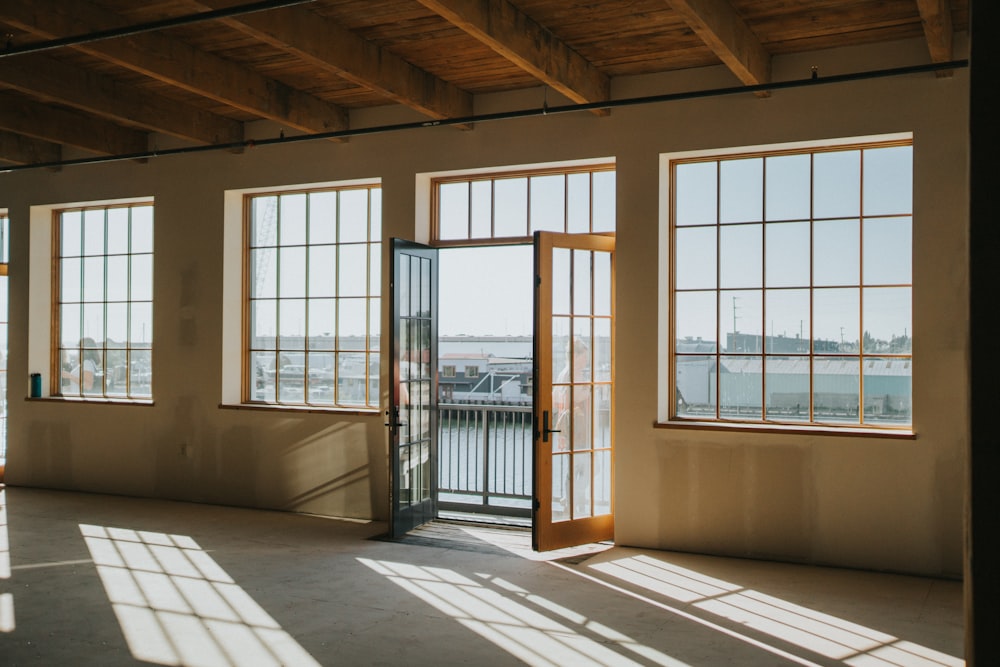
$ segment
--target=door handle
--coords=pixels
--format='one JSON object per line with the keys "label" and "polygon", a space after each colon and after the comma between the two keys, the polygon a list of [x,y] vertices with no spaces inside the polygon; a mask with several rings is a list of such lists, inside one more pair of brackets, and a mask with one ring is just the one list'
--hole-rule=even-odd
{"label": "door handle", "polygon": [[562,431],[558,429],[549,429],[549,411],[543,411],[542,416],[542,442],[549,442],[549,433],[558,433]]}
{"label": "door handle", "polygon": [[[403,426],[404,424],[399,421],[398,415],[399,411],[398,408],[395,408],[395,420],[389,419],[391,420],[385,423],[384,422],[384,426],[392,428],[398,428]],[[387,419],[389,416],[389,410],[386,410],[385,415],[386,413]]]}

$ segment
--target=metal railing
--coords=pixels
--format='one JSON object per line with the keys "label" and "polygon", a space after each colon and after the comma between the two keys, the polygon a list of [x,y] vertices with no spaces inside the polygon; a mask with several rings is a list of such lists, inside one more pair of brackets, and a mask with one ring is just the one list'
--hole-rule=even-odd
{"label": "metal railing", "polygon": [[444,510],[512,516],[529,517],[532,488],[532,410],[530,406],[508,405],[443,404],[439,404],[438,474],[439,507]]}

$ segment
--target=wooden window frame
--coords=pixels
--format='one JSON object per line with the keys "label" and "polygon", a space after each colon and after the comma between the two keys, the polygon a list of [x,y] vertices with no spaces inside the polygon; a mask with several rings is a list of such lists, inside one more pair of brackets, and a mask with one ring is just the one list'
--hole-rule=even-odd
{"label": "wooden window frame", "polygon": [[[788,155],[810,155],[810,183],[813,177],[813,156],[823,153],[861,151],[858,222],[859,226],[859,268],[863,267],[864,255],[863,229],[865,220],[871,218],[909,218],[912,231],[914,214],[912,205],[908,214],[866,215],[863,208],[864,151],[869,150],[913,145],[912,137],[828,144],[800,145],[795,147],[729,152],[706,152],[696,157],[681,157],[669,160],[667,168],[669,183],[669,302],[666,383],[668,420],[653,424],[658,427],[707,428],[736,428],[753,431],[797,431],[881,435],[887,437],[913,437],[912,376],[910,382],[910,403],[908,421],[897,424],[865,421],[864,376],[865,363],[875,358],[889,358],[913,364],[912,344],[906,353],[866,352],[860,331],[864,331],[864,289],[873,286],[865,283],[862,269],[855,284],[841,286],[858,289],[859,345],[857,351],[849,353],[817,353],[813,348],[815,333],[812,324],[816,312],[814,297],[817,289],[811,269],[808,288],[809,296],[810,333],[807,353],[791,355],[809,359],[809,393],[808,420],[783,420],[767,416],[767,377],[766,366],[768,357],[787,357],[788,352],[767,352],[763,344],[761,350],[750,355],[762,359],[761,404],[758,418],[737,418],[723,413],[719,375],[717,370],[713,403],[714,415],[680,415],[677,384],[678,357],[708,357],[719,368],[723,358],[738,354],[722,352],[719,340],[722,336],[719,306],[724,290],[717,278],[714,288],[690,291],[710,291],[716,294],[716,332],[714,350],[678,354],[676,295],[682,291],[676,288],[676,198],[677,194],[676,167],[683,164],[715,163],[718,171],[724,162],[752,158],[766,158]],[[837,359],[858,360],[858,421],[817,420],[814,403],[815,360]],[[718,233],[723,228],[744,223],[724,223],[719,219],[720,211],[717,201],[716,222],[699,225],[686,225],[681,228],[703,227],[715,229],[717,242],[715,247],[717,276],[721,273],[722,259]],[[808,217],[810,254],[815,253],[813,230],[815,222],[824,220],[813,215],[813,191],[810,185],[810,212]],[[762,294],[762,313],[765,312],[763,298],[769,288],[762,277],[761,286],[745,288]],[[766,273],[766,235],[762,240],[761,270]],[[889,285],[909,289],[912,304],[912,273],[909,282]],[[761,224],[763,232],[770,221],[763,215],[760,221],[746,224]],[[766,178],[762,184],[762,201],[767,202]],[[720,196],[720,181],[716,176],[716,197]],[[761,331],[761,341],[766,341],[768,333]],[[909,337],[912,342],[912,306]]]}

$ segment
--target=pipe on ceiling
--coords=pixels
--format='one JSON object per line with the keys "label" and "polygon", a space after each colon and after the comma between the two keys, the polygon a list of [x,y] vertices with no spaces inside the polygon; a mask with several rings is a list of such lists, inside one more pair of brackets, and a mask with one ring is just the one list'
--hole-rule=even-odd
{"label": "pipe on ceiling", "polygon": [[206,145],[200,145],[109,156],[98,156],[25,165],[0,167],[0,174],[40,168],[57,169],[61,167],[129,160],[140,160],[175,155],[225,150],[235,151],[262,146],[295,143],[327,139],[344,138],[434,127],[470,124],[641,105],[749,93],[780,90],[960,69],[969,67],[968,59],[859,72],[822,77],[814,70],[809,78],[755,85],[727,87],[644,96],[600,102],[541,107],[445,119],[384,125],[335,131]]}
{"label": "pipe on ceiling", "polygon": [[260,1],[218,10],[214,10],[142,23],[124,27],[93,32],[83,35],[60,38],[34,44],[29,44],[19,47],[9,47],[0,52],[0,58],[47,51],[71,46],[127,36],[235,16],[314,2],[316,0],[260,0]]}

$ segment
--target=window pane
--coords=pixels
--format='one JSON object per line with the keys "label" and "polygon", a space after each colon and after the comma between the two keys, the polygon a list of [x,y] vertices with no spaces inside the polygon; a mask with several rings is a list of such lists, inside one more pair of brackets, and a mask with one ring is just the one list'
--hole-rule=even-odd
{"label": "window pane", "polygon": [[381,242],[382,203],[381,194],[381,188],[369,188],[370,205],[369,238],[372,243]]}
{"label": "window pane", "polygon": [[83,260],[83,300],[87,302],[96,302],[103,301],[105,297],[105,260],[103,256],[97,257],[85,257]]}
{"label": "window pane", "polygon": [[337,209],[337,191],[310,193],[308,197],[309,217],[308,237],[310,244],[331,244],[337,242],[337,223],[336,219]]}
{"label": "window pane", "polygon": [[277,300],[270,299],[251,301],[250,316],[250,347],[256,349],[276,349],[277,322],[277,310],[278,304]]}
{"label": "window pane", "polygon": [[717,224],[717,184],[718,162],[680,164],[675,167],[675,183],[674,187],[675,213],[674,223],[678,226],[712,224]]}
{"label": "window pane", "polygon": [[78,211],[74,212],[66,212],[61,214],[60,237],[62,256],[78,256],[82,254],[82,213]]}
{"label": "window pane", "polygon": [[84,212],[83,227],[84,255],[102,255],[105,251],[105,209],[99,209],[97,210],[88,210]]}
{"label": "window pane", "polygon": [[381,295],[382,272],[381,256],[382,250],[380,245],[372,243],[369,247],[369,259],[370,263],[369,276],[369,293],[372,297]]}
{"label": "window pane", "polygon": [[864,150],[864,216],[877,215],[910,214],[912,210],[912,146],[899,146]]}
{"label": "window pane", "polygon": [[574,173],[567,176],[568,195],[567,200],[567,232],[572,233],[590,233],[590,215],[591,211],[590,182],[591,177],[589,173]]}
{"label": "window pane", "polygon": [[495,189],[495,235],[501,237],[519,237],[528,235],[527,220],[527,178],[506,178],[496,180],[494,185]]}
{"label": "window pane", "polygon": [[593,233],[608,232],[614,232],[616,228],[616,171],[595,171],[593,175],[593,218],[592,229]]}
{"label": "window pane", "polygon": [[717,287],[717,227],[705,227],[681,228],[676,230],[675,239],[675,285],[677,289],[703,289]]}
{"label": "window pane", "polygon": [[591,262],[593,253],[591,251],[573,250],[573,313],[578,315],[591,314],[592,310],[591,306],[592,272]]}
{"label": "window pane", "polygon": [[131,259],[131,274],[130,293],[131,299],[141,301],[151,301],[153,297],[153,256],[150,254],[133,255]]}
{"label": "window pane", "polygon": [[363,189],[340,190],[339,204],[340,208],[340,243],[363,242],[368,241],[368,189]]}
{"label": "window pane", "polygon": [[471,238],[490,238],[492,234],[493,209],[492,190],[492,181],[485,180],[471,182]]}
{"label": "window pane", "polygon": [[441,183],[438,189],[439,204],[438,219],[439,228],[438,233],[440,238],[444,240],[464,239],[468,238],[469,186],[467,182]]}
{"label": "window pane", "polygon": [[[366,401],[365,387],[366,357],[364,353],[337,354],[337,403],[344,405],[353,405],[360,406],[365,405]],[[414,392],[419,396],[421,392]]]}
{"label": "window pane", "polygon": [[122,346],[128,341],[129,319],[129,311],[128,304],[124,303],[109,303],[106,308],[106,345],[109,347]]}
{"label": "window pane", "polygon": [[101,303],[87,303],[83,305],[83,336],[85,341],[88,337],[92,342],[84,344],[92,346],[99,342],[105,341],[105,305],[102,301]]}
{"label": "window pane", "polygon": [[113,302],[127,301],[128,297],[129,275],[129,259],[127,255],[118,255],[107,257],[107,300]]}
{"label": "window pane", "polygon": [[675,395],[677,402],[676,408],[678,416],[690,417],[715,418],[716,386],[716,363],[714,357],[701,355],[680,355],[675,358],[675,378],[676,382]]}
{"label": "window pane", "polygon": [[571,312],[570,297],[571,280],[570,265],[570,250],[563,248],[554,248],[552,254],[552,313],[567,314]]}
{"label": "window pane", "polygon": [[815,421],[831,423],[859,423],[859,408],[860,404],[859,385],[860,362],[856,357],[838,358],[815,358],[814,363],[814,389],[813,400]]}
{"label": "window pane", "polygon": [[279,304],[279,320],[278,324],[279,340],[278,349],[295,350],[304,349],[306,326],[306,311],[304,299],[282,299]]}
{"label": "window pane", "polygon": [[763,225],[737,225],[721,227],[719,232],[720,238],[719,268],[720,280],[720,287],[729,288],[761,287],[763,279]]}
{"label": "window pane", "polygon": [[133,350],[130,354],[129,368],[130,396],[138,398],[146,398],[151,397],[152,369],[151,356],[151,352],[147,350]]}
{"label": "window pane", "polygon": [[719,410],[721,418],[760,420],[762,416],[762,358],[758,356],[722,356],[721,361],[721,371],[718,376],[719,384]]}
{"label": "window pane", "polygon": [[356,298],[358,299],[340,299],[338,333],[338,348],[342,350],[362,350],[366,348],[364,338],[367,327],[367,299]]}
{"label": "window pane", "polygon": [[765,161],[766,179],[765,197],[766,201],[766,219],[770,221],[779,220],[807,220],[810,216],[810,155],[769,156]]}
{"label": "window pane", "polygon": [[856,352],[860,349],[859,342],[860,316],[860,289],[816,289],[813,296],[814,354]]}
{"label": "window pane", "polygon": [[678,341],[682,341],[694,343],[707,343],[714,348],[717,334],[717,293],[713,291],[704,291],[700,292],[683,292],[675,294],[675,305],[676,317],[675,328]]}
{"label": "window pane", "polygon": [[720,293],[720,311],[719,320],[724,343],[721,351],[732,353],[763,353],[762,326],[762,292],[758,290],[748,291],[724,291]]}
{"label": "window pane", "polygon": [[552,231],[561,232],[565,231],[565,175],[557,175],[535,176],[529,179],[530,187],[530,212],[531,232],[538,231]]}
{"label": "window pane", "polygon": [[136,253],[153,253],[153,227],[154,213],[151,205],[131,207],[131,252]]}
{"label": "window pane", "polygon": [[279,241],[281,245],[303,245],[306,240],[306,194],[295,194],[293,195],[284,195],[280,196],[279,227]]}
{"label": "window pane", "polygon": [[277,215],[278,197],[254,197],[252,201],[250,241],[251,247],[272,246],[277,245]]}
{"label": "window pane", "polygon": [[810,226],[808,222],[796,223],[772,223],[765,226],[765,246],[766,250],[765,271],[765,284],[770,287],[808,287],[810,283]]}
{"label": "window pane", "polygon": [[250,357],[251,361],[250,366],[251,370],[250,399],[273,402],[276,398],[275,377],[275,359],[276,355],[272,352],[251,352]]}
{"label": "window pane", "polygon": [[612,282],[611,269],[611,254],[606,252],[593,252],[594,272],[593,280],[594,286],[594,315],[611,315]]}
{"label": "window pane", "polygon": [[306,293],[306,248],[300,247],[283,247],[278,250],[279,256],[279,280],[278,284],[280,297],[287,298],[304,297]]}
{"label": "window pane", "polygon": [[912,243],[911,218],[906,217],[886,218],[865,219],[864,224],[864,260],[863,269],[864,285],[880,284],[904,284],[912,282]]}
{"label": "window pane", "polygon": [[860,281],[860,228],[858,220],[835,220],[815,222],[813,233],[813,281],[816,286],[844,285],[857,285]]}
{"label": "window pane", "polygon": [[309,275],[308,294],[312,297],[327,297],[336,296],[337,264],[337,247],[334,244],[308,247],[309,269]]}
{"label": "window pane", "polygon": [[595,318],[594,323],[594,335],[593,343],[594,355],[594,382],[611,382],[611,343],[611,318]]}
{"label": "window pane", "polygon": [[818,218],[858,217],[860,211],[860,150],[845,151],[817,153],[813,157],[813,217]]}
{"label": "window pane", "polygon": [[81,273],[82,267],[82,260],[78,258],[72,258],[70,259],[63,259],[60,264],[61,296],[61,301],[66,302],[72,301],[77,302],[83,299],[82,291]]}
{"label": "window pane", "polygon": [[309,340],[309,350],[333,350],[337,331],[336,306],[337,301],[333,299],[312,299],[308,302]]}
{"label": "window pane", "polygon": [[806,357],[781,357],[767,356],[766,361],[765,387],[767,399],[765,415],[766,419],[798,422],[810,422],[810,359]]}
{"label": "window pane", "polygon": [[81,306],[76,304],[63,304],[60,309],[60,335],[59,339],[61,347],[72,347],[78,345],[82,335],[82,326],[81,322],[82,310]]}
{"label": "window pane", "polygon": [[338,269],[339,273],[339,296],[366,296],[368,283],[367,248],[366,244],[339,245]]}
{"label": "window pane", "polygon": [[250,293],[252,298],[273,298],[277,296],[277,262],[278,252],[276,248],[269,247],[250,250]]}
{"label": "window pane", "polygon": [[132,302],[130,309],[129,338],[129,343],[131,347],[146,348],[150,348],[153,335],[153,305],[149,302]]}
{"label": "window pane", "polygon": [[765,303],[767,338],[767,353],[789,353],[809,354],[810,333],[810,300],[809,289],[798,290],[767,290],[765,294]]}
{"label": "window pane", "polygon": [[863,353],[867,354],[878,353],[907,354],[912,353],[912,341],[910,335],[912,328],[912,290],[908,287],[891,287],[889,288],[868,288],[863,290],[863,322],[864,326]]}
{"label": "window pane", "polygon": [[727,223],[759,221],[763,219],[763,161],[760,157],[751,159],[729,160],[723,161],[720,166],[720,223]]}
{"label": "window pane", "polygon": [[864,422],[872,424],[904,425],[910,423],[912,416],[912,371],[910,358],[865,358],[864,363]]}
{"label": "window pane", "polygon": [[129,208],[113,208],[108,210],[107,221],[107,250],[108,254],[123,254],[129,251]]}
{"label": "window pane", "polygon": [[308,364],[309,401],[314,404],[322,404],[333,405],[335,400],[334,390],[335,374],[335,362],[336,356],[333,352],[309,353]]}

